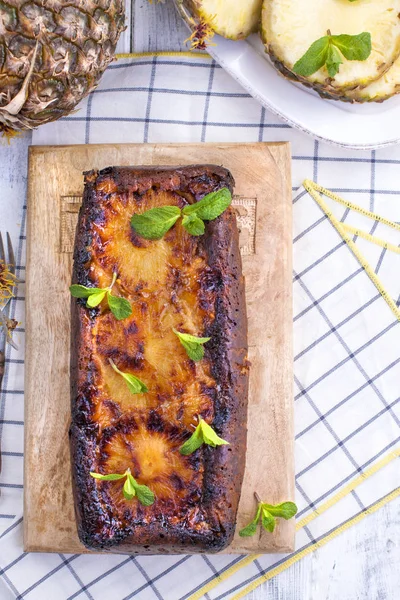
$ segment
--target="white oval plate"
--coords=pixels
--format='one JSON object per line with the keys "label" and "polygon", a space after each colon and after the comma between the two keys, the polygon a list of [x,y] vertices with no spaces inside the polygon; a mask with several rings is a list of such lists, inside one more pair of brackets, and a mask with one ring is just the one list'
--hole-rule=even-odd
{"label": "white oval plate", "polygon": [[[258,35],[254,35],[243,41],[232,41],[216,35],[213,39],[215,46],[209,46],[208,51],[219,64],[255,98],[266,108],[290,125],[319,140],[343,147],[362,150],[373,149],[400,143],[400,96],[395,97],[381,104],[373,103],[362,105],[354,105],[341,102],[322,99],[318,95],[302,85],[291,82],[280,75],[270,62],[264,51],[263,45]],[[182,9],[180,0],[175,0],[178,10],[187,22],[190,15]]]}

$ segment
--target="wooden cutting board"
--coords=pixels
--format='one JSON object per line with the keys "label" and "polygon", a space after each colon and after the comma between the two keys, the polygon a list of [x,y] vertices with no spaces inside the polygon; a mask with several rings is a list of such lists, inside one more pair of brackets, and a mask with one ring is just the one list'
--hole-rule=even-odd
{"label": "wooden cutting board", "polygon": [[[275,503],[294,499],[292,325],[292,249],[290,151],[288,144],[254,144],[128,145],[90,145],[58,147],[31,147],[29,158],[26,333],[24,544],[25,551],[76,553],[87,552],[77,537],[71,485],[68,431],[70,416],[69,366],[70,360],[70,284],[74,235],[83,187],[82,171],[122,165],[182,165],[198,163],[214,163],[230,169],[236,181],[234,204],[237,210],[244,269],[249,327],[250,388],[248,416],[248,442],[245,474],[238,514],[237,531],[253,518],[256,507],[254,491],[266,502]],[[227,553],[288,552],[293,550],[295,522],[280,521],[274,535],[260,529],[253,538],[240,538],[237,533]]]}

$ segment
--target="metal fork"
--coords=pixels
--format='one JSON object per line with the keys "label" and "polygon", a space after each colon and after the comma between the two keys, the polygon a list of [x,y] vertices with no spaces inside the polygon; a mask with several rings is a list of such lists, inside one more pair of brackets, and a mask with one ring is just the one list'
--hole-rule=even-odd
{"label": "metal fork", "polygon": [[[9,341],[15,347],[15,345],[9,337],[7,331],[7,323],[9,316],[11,298],[6,298],[2,303],[0,299],[0,389],[1,391],[1,386],[4,375],[5,367],[5,350],[7,341]],[[7,232],[6,236],[7,240],[7,257],[5,250],[1,233],[0,234],[0,261],[4,262],[8,267],[11,274],[15,276],[15,259],[13,247],[9,233]]]}

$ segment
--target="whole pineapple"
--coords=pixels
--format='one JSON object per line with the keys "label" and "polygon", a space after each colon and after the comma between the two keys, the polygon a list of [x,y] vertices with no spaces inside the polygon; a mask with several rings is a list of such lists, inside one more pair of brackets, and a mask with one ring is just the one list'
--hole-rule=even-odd
{"label": "whole pineapple", "polygon": [[113,58],[118,39],[124,28],[124,0],[39,0],[34,1],[14,0],[0,0],[0,131],[9,133],[15,130],[28,130],[66,115],[97,85],[102,74]]}

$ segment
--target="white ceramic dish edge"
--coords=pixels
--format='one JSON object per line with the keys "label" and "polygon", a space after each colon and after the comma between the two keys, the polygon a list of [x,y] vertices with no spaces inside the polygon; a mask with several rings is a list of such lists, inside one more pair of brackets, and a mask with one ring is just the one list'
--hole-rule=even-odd
{"label": "white ceramic dish edge", "polygon": [[[254,36],[246,40],[238,41],[229,40],[216,35],[213,39],[214,45],[208,48],[209,53],[246,91],[285,123],[320,141],[344,148],[360,150],[372,150],[400,143],[400,108],[399,97],[393,98],[382,104],[350,105],[341,102],[324,100],[303,86],[294,84],[280,75],[264,54],[262,43]],[[182,6],[179,0],[174,0],[179,12],[188,24],[190,14]]]}

